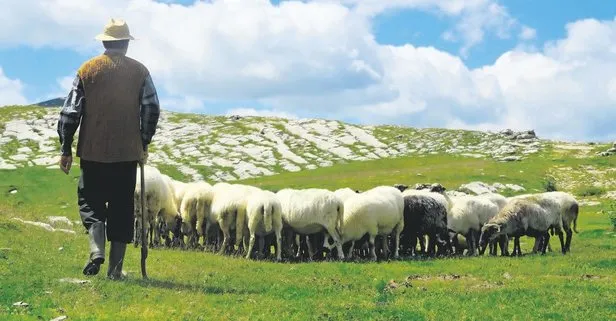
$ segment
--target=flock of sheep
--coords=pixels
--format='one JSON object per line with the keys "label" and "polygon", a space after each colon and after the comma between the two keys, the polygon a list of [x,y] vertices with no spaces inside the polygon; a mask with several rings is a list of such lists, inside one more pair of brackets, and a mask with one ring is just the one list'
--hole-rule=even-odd
{"label": "flock of sheep", "polygon": [[234,253],[244,255],[248,258],[271,256],[271,248],[275,247],[275,259],[320,259],[327,258],[350,259],[356,256],[373,260],[425,254],[430,256],[460,254],[474,255],[481,254],[489,247],[489,254],[496,255],[498,245],[502,255],[509,255],[508,240],[514,238],[513,255],[521,255],[520,236],[530,236],[535,238],[534,252],[546,253],[551,235],[558,235],[563,255],[569,250],[572,236],[572,223],[574,232],[580,205],[572,195],[562,192],[551,192],[523,195],[507,198],[498,194],[449,196],[441,184],[420,185],[410,189],[406,185],[380,186],[361,192],[347,188],[332,191],[324,189],[284,189],[274,192],[247,185],[223,183],[210,184],[203,182],[184,183],[173,179],[151,166],[146,166],[144,175],[146,203],[145,223],[141,218],[141,189],[139,173],[135,193],[135,247],[140,243],[141,224],[146,224],[149,246],[159,245],[202,248],[221,253]]}

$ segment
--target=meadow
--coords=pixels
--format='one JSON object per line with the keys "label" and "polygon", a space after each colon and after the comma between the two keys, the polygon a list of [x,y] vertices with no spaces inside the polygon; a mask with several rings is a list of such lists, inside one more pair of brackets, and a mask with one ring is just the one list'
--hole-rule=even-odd
{"label": "meadow", "polygon": [[[203,252],[166,249],[151,249],[148,258],[149,281],[141,280],[138,248],[129,247],[124,268],[128,275],[127,280],[114,282],[105,279],[106,265],[97,277],[83,277],[81,270],[87,258],[87,236],[79,223],[72,227],[77,233],[50,232],[42,228],[23,224],[13,218],[45,222],[48,216],[65,216],[74,221],[79,219],[76,203],[76,189],[79,167],[75,166],[67,176],[57,170],[33,167],[0,172],[0,320],[47,320],[66,315],[71,320],[270,320],[274,318],[285,320],[603,320],[616,319],[616,234],[606,213],[611,210],[611,202],[581,185],[573,187],[579,200],[596,200],[593,206],[583,204],[578,222],[579,234],[574,234],[571,253],[560,255],[558,244],[553,244],[555,251],[544,256],[529,254],[522,257],[459,257],[430,259],[425,258],[380,262],[344,262],[282,263],[255,261]],[[356,162],[313,170],[249,179],[241,182],[271,189],[286,187],[322,187],[331,189],[346,186],[362,189],[381,184],[438,182],[451,189],[473,180],[521,184],[530,192],[543,190],[554,166],[612,168],[615,162],[606,158],[581,159],[547,152],[522,162],[506,163],[447,155],[437,155]],[[529,253],[532,239],[523,238],[523,252]],[[80,283],[62,282],[69,279],[86,281]],[[25,302],[29,306],[13,306],[17,302]],[[172,170],[162,171],[179,178]]]}

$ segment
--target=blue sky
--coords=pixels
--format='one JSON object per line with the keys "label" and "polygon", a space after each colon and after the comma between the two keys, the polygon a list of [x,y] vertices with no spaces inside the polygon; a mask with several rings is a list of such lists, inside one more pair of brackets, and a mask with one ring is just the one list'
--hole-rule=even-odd
{"label": "blue sky", "polygon": [[[453,13],[439,1],[388,0],[324,0],[284,1],[282,14],[273,11],[280,1],[256,4],[260,0],[244,0],[244,8],[219,0],[213,6],[195,6],[192,0],[161,1],[93,0],[93,7],[85,7],[82,2],[53,0],[59,11],[76,12],[83,18],[73,21],[57,13],[51,13],[36,0],[9,3],[8,10],[28,23],[3,19],[0,28],[15,32],[0,34],[0,92],[11,90],[32,103],[67,93],[58,80],[70,78],[81,63],[96,53],[92,37],[102,29],[102,22],[112,15],[126,15],[135,33],[157,49],[131,48],[129,53],[150,67],[165,109],[218,114],[231,113],[235,110],[257,114],[278,114],[286,116],[335,118],[358,123],[393,123],[420,127],[429,126],[492,129],[507,127],[543,129],[546,136],[574,139],[606,139],[616,135],[616,130],[597,125],[602,119],[589,119],[574,132],[560,128],[563,121],[575,124],[577,113],[592,109],[601,111],[616,103],[616,79],[605,76],[616,63],[608,53],[616,46],[616,1],[596,0],[485,0],[474,7],[461,0],[450,0],[465,6],[463,11]],[[565,120],[535,119],[533,108],[548,109],[560,105],[560,112],[573,117]],[[177,29],[178,38],[161,37],[154,24],[162,18]],[[604,76],[605,92],[596,93],[581,76],[596,80]],[[330,82],[341,87],[319,96],[309,90]],[[543,47],[556,41],[564,45],[548,52]],[[188,6],[184,11],[165,6],[170,3]],[[534,34],[522,40],[519,35],[525,28]],[[247,99],[249,92],[262,94],[260,99]],[[206,38],[189,38],[192,29]],[[284,33],[272,33],[273,28],[282,24]],[[214,18],[227,14],[229,18],[217,23]],[[319,79],[318,67],[329,72]],[[468,40],[478,32],[482,35],[478,41]],[[533,82],[546,85],[539,93]],[[570,94],[566,99],[559,94],[560,89]],[[586,67],[580,68],[571,61],[583,62]],[[566,24],[571,24],[573,32],[567,33]],[[288,83],[298,84],[289,92]],[[4,90],[3,79],[11,80]],[[331,7],[318,7],[326,1]],[[523,67],[535,73],[520,72]],[[343,4],[350,12],[343,14]],[[318,31],[321,24],[327,31]],[[372,36],[377,43],[367,41]],[[588,102],[587,97],[598,97]]]}

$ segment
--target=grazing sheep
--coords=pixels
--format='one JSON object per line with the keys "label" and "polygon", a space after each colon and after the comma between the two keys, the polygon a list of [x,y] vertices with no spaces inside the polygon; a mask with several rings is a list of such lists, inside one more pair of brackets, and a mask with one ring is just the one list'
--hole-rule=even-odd
{"label": "grazing sheep", "polygon": [[276,239],[276,258],[279,262],[281,259],[282,210],[280,202],[276,196],[276,194],[269,191],[260,191],[252,194],[248,197],[246,208],[246,224],[250,235],[250,239],[246,256],[248,260],[251,256],[257,235],[263,237],[274,232]]}
{"label": "grazing sheep", "polygon": [[168,180],[154,167],[147,165],[144,168],[144,180],[146,188],[145,192],[145,222],[141,222],[141,172],[137,171],[136,183],[134,195],[135,209],[135,246],[139,245],[141,234],[140,232],[141,224],[145,224],[146,231],[148,232],[150,240],[149,244],[151,247],[160,244],[160,231],[155,227],[158,220],[161,219],[169,226],[174,226],[180,216]]}
{"label": "grazing sheep", "polygon": [[[509,199],[526,199],[537,203],[546,210],[550,217],[550,230],[552,231],[552,235],[556,233],[560,241],[561,252],[564,254],[567,253],[563,235],[563,212],[565,212],[563,208],[564,202],[566,199],[564,194],[550,192],[552,193],[526,194],[512,197]],[[548,234],[548,238],[535,239],[535,245],[533,248],[533,252],[540,251],[542,247],[547,247],[550,239]],[[545,244],[539,242],[541,241],[545,242]]]}
{"label": "grazing sheep", "polygon": [[[533,199],[545,205],[551,212],[554,218],[560,217],[562,224],[554,223],[552,227],[551,226],[552,231],[556,233],[561,241],[561,250],[563,254],[570,250],[570,246],[573,232],[572,233],[571,225],[573,222],[573,229],[577,234],[577,217],[579,213],[579,205],[575,198],[569,193],[554,191],[556,192],[547,192],[536,194],[526,194],[513,197],[510,199],[518,199],[522,198],[527,199]],[[536,239],[534,249],[536,252],[540,245]],[[567,240],[564,243],[562,233],[563,229],[565,231]]]}
{"label": "grazing sheep", "polygon": [[358,194],[358,191],[356,191],[350,188],[342,188],[335,191],[334,190],[334,194],[344,202],[347,199]]}
{"label": "grazing sheep", "polygon": [[[436,255],[436,245],[439,239],[447,244],[448,248],[451,248],[448,235],[448,224],[447,209],[440,201],[428,194],[420,193],[418,194],[408,194],[403,196],[404,204],[404,208],[403,212],[404,222],[400,243],[400,249],[405,254],[416,255],[416,244],[418,239],[423,240],[424,235],[428,235],[429,239],[427,254],[431,256]],[[439,250],[440,253],[445,253],[449,250]],[[439,245],[439,249],[443,246]]]}
{"label": "grazing sheep", "polygon": [[[211,185],[205,182],[194,182],[184,186],[183,194],[180,208],[181,220],[181,234],[189,237],[189,245],[194,248],[198,245],[199,239],[204,233],[207,218],[210,216],[213,197],[213,189]],[[204,236],[203,246],[206,246],[206,240]]]}
{"label": "grazing sheep", "polygon": [[507,198],[502,195],[495,193],[484,193],[477,196],[479,197],[487,199],[494,203],[494,204],[498,206],[498,211],[502,210],[502,208],[504,208],[507,203]]}
{"label": "grazing sheep", "polygon": [[[566,233],[565,252],[570,251],[570,247],[572,238],[573,231],[578,234],[577,227],[577,220],[579,213],[579,204],[575,198],[571,194],[563,192],[553,191],[555,192],[547,192],[542,194],[543,196],[552,198],[556,200],[560,207],[562,219],[562,226]],[[571,224],[573,224],[573,229],[571,228]]]}
{"label": "grazing sheep", "polygon": [[457,198],[454,202],[448,217],[448,226],[451,231],[464,235],[467,242],[468,251],[468,255],[475,255],[478,241],[479,232],[482,226],[495,216],[499,212],[498,206],[488,199],[476,196],[465,196]]}
{"label": "grazing sheep", "polygon": [[210,223],[214,222],[218,224],[223,234],[223,241],[220,249],[220,253],[224,253],[229,245],[231,236],[230,233],[232,229],[235,229],[235,239],[239,253],[246,246],[243,234],[246,214],[246,202],[251,194],[261,191],[260,189],[252,186],[239,184],[217,183],[212,187],[213,191],[213,196],[211,210],[211,214],[206,222],[206,239],[210,228]]}
{"label": "grazing sheep", "polygon": [[449,211],[453,205],[453,200],[445,193],[445,189],[442,185],[438,184],[433,184],[431,189],[408,189],[402,192],[403,196],[412,195],[427,195],[433,198],[440,203]]}
{"label": "grazing sheep", "polygon": [[[281,204],[283,224],[287,228],[300,235],[306,235],[324,232],[332,238],[334,242],[332,246],[336,247],[340,259],[344,259],[344,255],[342,251],[340,232],[344,209],[344,204],[331,190],[311,188],[302,190],[286,189],[279,190],[276,194]],[[310,242],[307,242],[309,247],[310,256],[313,257],[313,253]],[[299,249],[296,256],[300,255]],[[330,237],[325,237],[326,241]]]}
{"label": "grazing sheep", "polygon": [[[342,227],[342,243],[352,242],[348,255],[352,257],[353,249],[356,241],[360,240],[367,233],[369,237],[370,249],[372,260],[377,260],[375,248],[375,239],[377,235],[386,236],[392,233],[395,241],[394,258],[399,257],[399,250],[400,234],[404,228],[404,217],[403,213],[404,205],[404,201],[402,195],[399,190],[394,187],[384,186],[379,186],[347,199],[344,204],[344,217]],[[387,246],[387,241],[383,242],[385,249]],[[384,252],[388,252],[386,248]]]}
{"label": "grazing sheep", "polygon": [[[549,238],[548,230],[552,224],[553,220],[548,210],[537,202],[530,199],[512,199],[498,214],[482,227],[480,239],[480,246],[485,247],[488,242],[492,241],[501,236],[510,236],[514,237],[514,248],[513,255],[522,255],[519,240],[521,236],[526,235],[538,238]],[[543,247],[541,252],[545,254],[545,247]]]}

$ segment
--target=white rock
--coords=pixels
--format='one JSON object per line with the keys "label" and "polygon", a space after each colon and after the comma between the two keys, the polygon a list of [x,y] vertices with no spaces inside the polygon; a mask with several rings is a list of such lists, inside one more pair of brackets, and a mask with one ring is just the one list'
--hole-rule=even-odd
{"label": "white rock", "polygon": [[458,191],[463,192],[468,194],[481,195],[479,194],[492,193],[497,192],[496,188],[482,182],[470,182],[472,183],[462,185],[458,190]]}
{"label": "white rock", "polygon": [[73,278],[63,278],[59,280],[59,281],[63,283],[80,284],[84,284],[91,283],[91,281],[89,280],[84,280]]}
{"label": "white rock", "polygon": [[25,146],[20,148],[19,149],[18,147],[17,152],[23,154],[27,154],[32,153],[32,151],[29,147]]}
{"label": "white rock", "polygon": [[515,192],[522,192],[527,190],[523,187],[518,185],[512,184],[505,184],[506,188],[514,191]]}
{"label": "white rock", "polygon": [[57,317],[49,321],[63,321],[68,319],[68,317],[66,316],[61,316]]}
{"label": "white rock", "polygon": [[59,161],[58,157],[40,157],[42,158],[37,158],[33,160],[34,164],[40,166],[48,166],[53,165],[58,163]]}
{"label": "white rock", "polygon": [[15,161],[26,161],[30,158],[29,157],[28,155],[21,154],[17,154],[15,155],[9,156],[9,158]]}
{"label": "white rock", "polygon": [[43,228],[51,232],[53,232],[55,229],[50,225],[46,223],[30,221],[24,220],[20,218],[14,217],[13,216],[13,220],[15,220],[25,224],[36,226]]}
{"label": "white rock", "polygon": [[51,224],[56,224],[61,223],[66,224],[70,226],[72,226],[74,225],[72,221],[66,217],[62,216],[50,216],[49,215],[48,220]]}

